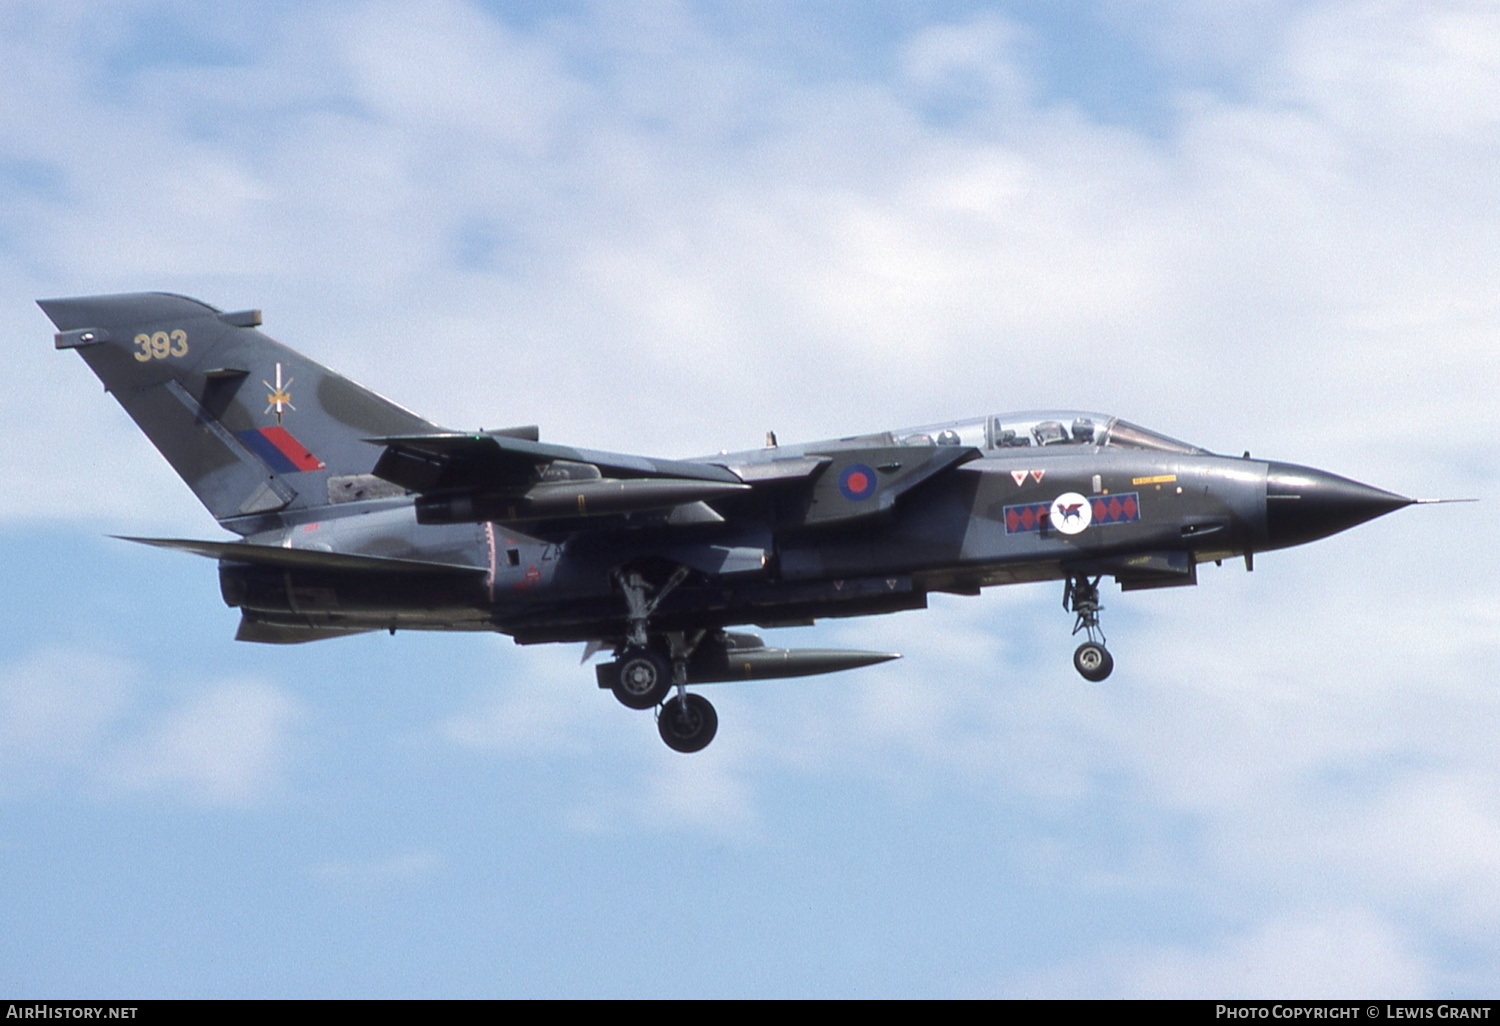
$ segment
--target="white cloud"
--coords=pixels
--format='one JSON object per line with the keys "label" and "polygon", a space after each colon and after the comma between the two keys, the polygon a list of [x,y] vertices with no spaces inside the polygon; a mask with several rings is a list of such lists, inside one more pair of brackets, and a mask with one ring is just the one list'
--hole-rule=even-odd
{"label": "white cloud", "polygon": [[449,134],[444,150],[477,139],[489,146],[498,143],[534,157],[542,156],[554,136],[553,122],[566,110],[577,87],[557,66],[554,52],[540,40],[522,38],[474,5],[454,0],[429,3],[380,2],[362,6],[345,30],[335,27],[344,70],[352,77],[355,94],[379,118],[411,127],[422,139],[439,139]]}
{"label": "white cloud", "polygon": [[1437,976],[1392,925],[1362,910],[1335,910],[1327,912],[1307,912],[1269,920],[1240,933],[1211,941],[1205,948],[1165,947],[1112,953],[1101,959],[1055,967],[1003,990],[1008,996],[1032,996],[1096,998],[1333,999],[1372,994],[1412,997],[1433,996]]}
{"label": "white cloud", "polygon": [[207,685],[174,704],[140,686],[138,665],[88,652],[41,651],[24,657],[0,671],[0,794],[69,788],[109,801],[132,793],[165,791],[208,806],[244,806],[264,801],[284,786],[299,712],[297,704],[276,686],[257,682],[223,682]]}
{"label": "white cloud", "polygon": [[507,757],[555,757],[560,755],[583,756],[611,745],[618,726],[613,717],[613,699],[586,686],[594,674],[591,666],[576,666],[563,649],[505,649],[496,660],[500,670],[491,687],[469,707],[450,716],[438,726],[438,735],[445,741],[466,749],[495,753]]}
{"label": "white cloud", "polygon": [[180,793],[194,801],[210,805],[250,805],[259,803],[285,787],[291,735],[299,715],[298,704],[278,688],[258,682],[227,682],[205,689],[126,746],[120,752],[117,785],[128,791],[164,791]]}
{"label": "white cloud", "polygon": [[1027,41],[1025,32],[1019,26],[989,11],[961,24],[942,24],[919,29],[905,45],[900,60],[901,74],[928,98],[972,105],[981,109],[1019,104],[1031,99],[1032,83],[1019,57]]}
{"label": "white cloud", "polygon": [[639,797],[639,820],[654,827],[703,833],[725,843],[756,844],[765,838],[755,771],[748,758],[752,751],[741,739],[732,736],[717,740],[711,747],[689,758],[663,748],[651,751],[655,757],[645,778],[645,793]]}
{"label": "white cloud", "polygon": [[136,699],[129,666],[118,660],[88,653],[46,650],[31,654],[0,671],[0,775],[4,789],[37,784],[61,774],[75,773],[87,766]]}
{"label": "white cloud", "polygon": [[1492,150],[1496,143],[1495,129],[1500,119],[1500,11],[1484,0],[1449,0],[1440,4],[1414,0],[1361,0],[1318,6],[1296,22],[1287,43],[1287,70],[1297,98],[1307,101],[1335,125],[1379,145],[1392,137],[1432,144],[1465,143]]}
{"label": "white cloud", "polygon": [[1322,859],[1347,868],[1372,893],[1383,894],[1392,908],[1451,935],[1488,941],[1500,909],[1500,795],[1493,775],[1474,769],[1410,775],[1357,814],[1345,813],[1326,825],[1326,832],[1316,839]]}

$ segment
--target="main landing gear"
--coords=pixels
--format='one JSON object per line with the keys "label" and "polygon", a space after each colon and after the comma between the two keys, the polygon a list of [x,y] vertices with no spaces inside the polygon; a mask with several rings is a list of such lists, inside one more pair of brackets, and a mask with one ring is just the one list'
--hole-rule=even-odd
{"label": "main landing gear", "polygon": [[[599,668],[599,679],[625,707],[640,710],[657,708],[657,727],[662,740],[673,750],[684,753],[699,752],[713,740],[717,729],[717,715],[711,703],[700,695],[687,693],[687,663],[707,632],[682,632],[648,633],[648,620],[661,601],[686,578],[688,571],[680,567],[659,587],[654,587],[637,572],[617,573],[614,577],[627,605],[628,625],[626,643],[614,661]],[[677,696],[667,699],[675,686]]]}
{"label": "main landing gear", "polygon": [[673,750],[683,753],[692,753],[702,750],[713,740],[717,729],[717,714],[711,703],[701,695],[682,693],[661,705],[657,715],[657,727],[662,740]]}
{"label": "main landing gear", "polygon": [[640,710],[653,708],[665,700],[672,686],[672,669],[667,659],[658,652],[648,647],[629,647],[610,666],[610,687],[617,700],[628,708]]}
{"label": "main landing gear", "polygon": [[1103,681],[1112,673],[1114,663],[1113,658],[1104,645],[1105,638],[1099,621],[1099,613],[1103,608],[1099,603],[1099,577],[1090,578],[1084,575],[1074,575],[1067,578],[1063,602],[1064,608],[1077,614],[1073,635],[1085,631],[1087,640],[1076,649],[1073,659],[1075,669],[1086,679],[1093,682]]}

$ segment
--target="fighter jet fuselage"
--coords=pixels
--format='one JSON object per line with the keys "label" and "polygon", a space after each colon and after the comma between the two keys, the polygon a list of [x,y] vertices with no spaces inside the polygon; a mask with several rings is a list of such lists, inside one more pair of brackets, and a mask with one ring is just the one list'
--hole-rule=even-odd
{"label": "fighter jet fuselage", "polygon": [[1099,584],[1112,576],[1125,591],[1196,584],[1198,566],[1314,541],[1406,505],[1410,499],[1314,469],[1205,451],[1114,417],[1072,410],[1004,414],[817,442],[681,459],[654,459],[542,443],[535,427],[471,433],[445,431],[261,334],[259,312],[224,313],[185,297],[150,293],[41,301],[57,328],[56,345],[76,349],[234,540],[134,539],[217,559],[224,601],[241,611],[240,640],[287,644],[376,630],[481,630],[507,633],[521,643],[584,642],[615,657],[597,668],[597,681],[629,707],[657,709],[661,737],[679,751],[698,751],[715,736],[717,714],[691,684],[827,673],[896,658],[886,653],[771,648],[738,627],[805,625],[817,619],[923,608],[932,592],[975,594],[987,586],[1059,579],[1082,642],[1074,664],[1087,679],[1103,680],[1114,666],[1099,626]]}

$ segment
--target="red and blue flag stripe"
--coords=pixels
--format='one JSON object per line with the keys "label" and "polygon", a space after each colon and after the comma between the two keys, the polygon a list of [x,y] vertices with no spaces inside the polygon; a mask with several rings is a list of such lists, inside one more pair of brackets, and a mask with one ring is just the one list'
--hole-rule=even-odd
{"label": "red and blue flag stripe", "polygon": [[274,471],[280,473],[287,473],[325,469],[325,465],[284,428],[278,425],[269,427],[250,429],[236,432],[236,436]]}

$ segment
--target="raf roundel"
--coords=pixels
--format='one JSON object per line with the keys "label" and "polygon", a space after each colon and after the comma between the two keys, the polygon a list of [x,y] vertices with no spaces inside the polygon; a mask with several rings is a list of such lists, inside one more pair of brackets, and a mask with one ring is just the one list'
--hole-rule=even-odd
{"label": "raf roundel", "polygon": [[839,479],[839,488],[843,496],[850,501],[861,501],[867,499],[874,494],[877,484],[876,473],[873,468],[863,463],[852,463],[841,472]]}

